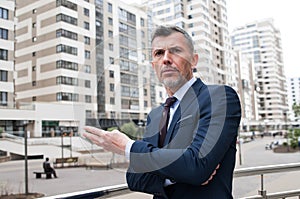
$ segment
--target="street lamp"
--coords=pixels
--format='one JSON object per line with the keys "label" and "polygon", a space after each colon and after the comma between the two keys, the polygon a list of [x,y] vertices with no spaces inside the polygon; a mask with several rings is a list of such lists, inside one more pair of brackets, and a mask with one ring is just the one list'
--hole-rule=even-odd
{"label": "street lamp", "polygon": [[25,194],[28,195],[28,153],[27,148],[28,150],[27,145],[27,138],[30,132],[28,130],[27,132],[27,127],[28,121],[23,121],[24,127],[24,153],[25,169]]}

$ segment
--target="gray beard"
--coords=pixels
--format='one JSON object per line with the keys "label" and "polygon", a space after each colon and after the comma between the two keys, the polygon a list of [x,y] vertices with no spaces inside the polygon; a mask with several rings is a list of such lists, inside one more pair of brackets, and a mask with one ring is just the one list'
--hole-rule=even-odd
{"label": "gray beard", "polygon": [[174,81],[175,80],[171,80],[165,79],[163,80],[162,83],[165,87],[172,89],[170,90],[176,91],[188,81],[184,78],[184,77],[180,75],[179,78]]}

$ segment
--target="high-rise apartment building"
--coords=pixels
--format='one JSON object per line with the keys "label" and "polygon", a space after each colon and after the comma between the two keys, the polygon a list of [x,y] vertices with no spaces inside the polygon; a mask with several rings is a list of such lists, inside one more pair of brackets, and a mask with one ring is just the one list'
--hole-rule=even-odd
{"label": "high-rise apartment building", "polygon": [[[98,87],[99,91],[98,102],[100,125],[103,127],[112,125],[110,122],[127,120],[142,121],[146,119],[146,115],[150,110],[151,106],[155,104],[155,97],[152,93],[156,84],[154,80],[150,78],[153,73],[149,59],[149,39],[151,29],[148,28],[151,21],[146,12],[139,8],[132,6],[120,1],[105,0],[96,2],[96,24],[97,43],[96,49],[98,57],[103,52],[103,64],[97,64]],[[97,63],[102,61],[97,59]]]}
{"label": "high-rise apartment building", "polygon": [[232,86],[237,89],[237,72],[234,66],[234,59],[231,51],[230,38],[228,30],[226,2],[225,0],[203,0],[199,1],[183,0],[155,0],[151,1],[145,1],[144,4],[147,4],[149,9],[151,9],[153,16],[161,20],[166,24],[176,25],[183,28],[192,36],[195,43],[195,50],[199,55],[199,62],[196,68],[195,73],[196,76],[200,76],[204,81],[208,83],[227,84]]}
{"label": "high-rise apartment building", "polygon": [[287,79],[288,95],[289,103],[290,117],[291,121],[300,121],[300,115],[299,115],[296,117],[294,113],[293,108],[292,108],[294,104],[299,105],[300,105],[300,77],[292,77],[294,78],[289,78]]}
{"label": "high-rise apartment building", "polygon": [[0,49],[0,106],[12,108],[14,105],[14,47],[14,12],[15,4],[13,0],[4,2],[0,0],[0,40],[1,44]]}
{"label": "high-rise apartment building", "polygon": [[238,73],[238,88],[242,110],[241,129],[244,131],[250,131],[251,121],[257,121],[258,117],[257,102],[257,97],[256,86],[254,81],[255,73],[253,65],[253,59],[249,58],[247,55],[243,55],[240,51],[236,51],[236,62],[237,66],[236,66]]}
{"label": "high-rise apartment building", "polygon": [[255,76],[254,79],[258,96],[257,95],[258,105],[258,120],[264,122],[260,125],[271,126],[274,128],[280,128],[280,124],[284,124],[288,108],[287,101],[287,89],[282,56],[282,51],[280,31],[275,27],[272,19],[268,19],[246,24],[235,29],[232,34],[232,45],[243,54],[253,59],[254,63]]}
{"label": "high-rise apartment building", "polygon": [[16,76],[15,85],[16,99],[17,103],[32,102],[52,102],[66,104],[85,104],[87,116],[96,115],[97,111],[96,90],[96,71],[94,54],[95,44],[95,6],[92,0],[88,2],[83,0],[74,1],[64,0],[51,0],[47,1],[37,0],[28,0],[30,1],[16,0],[16,30],[15,39],[16,43],[15,56],[15,68]]}

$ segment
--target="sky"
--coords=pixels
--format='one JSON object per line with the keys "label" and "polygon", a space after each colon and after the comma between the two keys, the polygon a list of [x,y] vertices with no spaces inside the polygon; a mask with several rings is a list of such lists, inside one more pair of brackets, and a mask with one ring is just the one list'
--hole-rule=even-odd
{"label": "sky", "polygon": [[233,30],[236,27],[258,20],[269,18],[273,18],[275,27],[280,30],[281,34],[282,45],[283,51],[283,59],[285,71],[287,77],[300,77],[300,66],[298,58],[300,57],[297,47],[300,47],[300,24],[298,21],[300,18],[300,11],[299,13],[300,1],[298,0],[232,0],[227,0],[227,10],[229,31]]}
{"label": "sky", "polygon": [[[298,59],[300,56],[297,47],[298,45],[300,48],[300,24],[298,21],[300,18],[300,0],[226,0],[227,4],[228,25],[230,32],[236,27],[259,20],[273,18],[275,27],[280,30],[281,34],[283,54],[283,60],[285,73],[287,77],[300,77],[300,62]],[[122,0],[128,3],[133,2],[138,2],[141,0]]]}

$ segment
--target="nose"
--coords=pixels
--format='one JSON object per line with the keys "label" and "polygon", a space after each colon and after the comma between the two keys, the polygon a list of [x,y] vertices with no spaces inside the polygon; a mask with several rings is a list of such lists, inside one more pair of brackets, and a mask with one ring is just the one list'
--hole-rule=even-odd
{"label": "nose", "polygon": [[164,53],[163,60],[163,64],[166,65],[171,65],[172,63],[171,55],[169,51],[170,50],[166,50]]}

